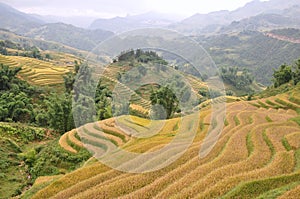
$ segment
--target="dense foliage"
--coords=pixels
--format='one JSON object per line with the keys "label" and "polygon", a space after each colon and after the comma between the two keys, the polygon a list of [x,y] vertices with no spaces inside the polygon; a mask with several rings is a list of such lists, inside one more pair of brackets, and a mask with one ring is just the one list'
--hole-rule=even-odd
{"label": "dense foliage", "polygon": [[35,93],[39,92],[34,90],[36,89],[25,82],[21,80],[16,77],[17,73],[22,69],[18,68],[10,68],[2,64],[0,66],[0,121],[30,122],[34,122],[34,113],[33,100]]}
{"label": "dense foliage", "polygon": [[27,126],[27,125],[14,124],[10,123],[0,123],[0,146],[1,144],[0,153],[0,194],[1,198],[7,198],[12,196],[19,195],[22,191],[23,187],[28,184],[32,183],[29,172],[28,167],[25,163],[26,159],[23,158],[22,153],[26,150],[27,146],[34,142],[45,141],[47,138],[47,130],[45,129]]}
{"label": "dense foliage", "polygon": [[[39,59],[49,59],[50,57],[49,53],[44,56],[42,55],[40,50],[35,46],[23,45],[23,46],[18,43],[15,43],[9,40],[3,40],[5,41],[0,41],[0,54],[5,55],[11,55],[18,56],[29,57]],[[12,49],[17,50],[12,52],[8,51],[8,49]]]}
{"label": "dense foliage", "polygon": [[278,70],[274,70],[273,78],[272,80],[274,84],[275,89],[276,88],[282,85],[291,81],[296,85],[299,81],[300,83],[300,60],[299,60],[292,66],[290,66],[285,64],[281,65],[279,69]]}
{"label": "dense foliage", "polygon": [[146,63],[150,62],[157,63],[164,65],[165,65],[169,64],[155,52],[153,51],[144,51],[140,49],[135,50],[137,51],[131,50],[123,52],[118,56],[118,60],[119,62],[124,61],[132,61],[136,60],[137,62]]}
{"label": "dense foliage", "polygon": [[[283,63],[290,63],[299,57],[300,45],[298,44],[279,40],[266,36],[264,33],[256,31],[244,31],[237,34],[223,34],[214,36],[206,37],[199,36],[197,39],[208,52],[218,67],[227,66],[238,66],[240,71],[244,68],[248,69],[251,74],[255,77],[255,81],[267,85],[271,85],[272,71],[273,68]],[[288,29],[281,33],[282,36],[289,36],[290,29]],[[297,38],[294,32],[293,34],[293,38]]]}
{"label": "dense foliage", "polygon": [[169,87],[161,87],[161,88],[151,94],[150,99],[153,106],[152,111],[152,118],[157,119],[168,119],[173,117],[175,112],[178,111],[179,101],[176,96],[173,92]]}
{"label": "dense foliage", "polygon": [[248,71],[244,69],[243,71],[238,71],[240,70],[236,67],[222,67],[220,71],[221,78],[227,83],[231,84],[232,85],[238,89],[243,90],[251,90],[249,86],[253,83],[253,79],[254,79]]}

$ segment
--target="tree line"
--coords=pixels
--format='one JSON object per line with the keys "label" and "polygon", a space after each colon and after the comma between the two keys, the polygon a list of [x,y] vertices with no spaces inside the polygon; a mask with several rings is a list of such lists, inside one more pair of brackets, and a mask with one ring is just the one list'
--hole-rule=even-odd
{"label": "tree line", "polygon": [[[91,118],[91,120],[99,120],[106,119],[112,116],[111,99],[111,93],[107,87],[103,86],[101,82],[97,83],[95,100],[90,96],[77,92],[79,88],[90,92],[93,83],[91,82],[82,83],[81,79],[85,78],[86,74],[92,74],[91,69],[85,64],[80,64],[76,63],[75,72],[64,76],[65,88],[65,92],[54,92],[47,89],[30,85],[26,82],[16,77],[21,68],[11,68],[0,63],[0,121],[9,122],[19,122],[26,123],[37,126],[50,128],[62,133],[69,131],[75,127],[73,115],[73,110],[84,114],[88,107],[89,106],[84,107],[87,101],[90,101],[95,104],[96,109],[95,118]],[[73,109],[72,102],[73,97],[77,105]],[[79,75],[75,76],[77,72]]]}

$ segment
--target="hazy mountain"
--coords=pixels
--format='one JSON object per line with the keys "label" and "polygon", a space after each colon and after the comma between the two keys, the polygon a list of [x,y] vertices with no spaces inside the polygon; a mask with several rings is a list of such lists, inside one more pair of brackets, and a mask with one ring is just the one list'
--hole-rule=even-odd
{"label": "hazy mountain", "polygon": [[246,31],[250,30],[251,31],[263,31],[276,29],[281,28],[300,28],[300,6],[293,6],[293,7],[281,11],[276,14],[269,13],[263,14],[258,15],[253,17],[247,18],[240,21],[235,21],[230,24],[230,25],[223,27],[220,31],[220,33],[228,33]]}
{"label": "hazy mountain", "polygon": [[0,28],[7,29],[21,34],[26,32],[32,28],[37,27],[45,22],[42,21],[42,20],[19,11],[5,4],[1,3],[0,4]]}
{"label": "hazy mountain", "polygon": [[31,38],[22,36],[19,35],[14,33],[7,30],[0,29],[0,40],[8,40],[19,44],[22,46],[35,46],[43,50],[50,50],[67,53],[73,54],[80,57],[85,57],[86,55],[85,53],[81,51],[71,47],[61,44],[57,42],[48,41],[36,39]]}
{"label": "hazy mountain", "polygon": [[74,26],[84,28],[88,28],[93,21],[97,19],[97,17],[76,16],[72,16],[66,17],[61,16],[45,15],[39,15],[33,14],[31,15],[47,23],[61,23],[70,24]]}
{"label": "hazy mountain", "polygon": [[98,30],[89,30],[81,28],[76,27],[72,25],[68,25],[63,23],[53,23],[51,24],[46,24],[37,28],[32,29],[31,31],[25,34],[25,36],[37,39],[52,41],[58,42],[78,49],[85,50],[91,50],[102,41],[113,35],[112,32],[96,29]]}
{"label": "hazy mountain", "polygon": [[178,23],[170,25],[170,27],[179,31],[190,34],[201,33],[209,32],[209,31],[213,32],[218,31],[221,26],[228,25],[234,21],[239,21],[243,19],[263,14],[281,14],[282,11],[295,5],[300,5],[300,0],[275,0],[265,1],[255,0],[242,7],[230,12],[228,11],[222,11],[214,12],[206,14],[196,14]]}
{"label": "hazy mountain", "polygon": [[173,23],[180,20],[180,17],[172,15],[162,14],[157,13],[153,12],[148,12],[148,13],[123,17],[117,17],[109,19],[98,19],[93,22],[90,26],[90,29],[102,29],[111,31],[116,32],[121,32],[140,28],[155,27],[164,27]]}
{"label": "hazy mountain", "polygon": [[[92,50],[99,43],[114,34],[112,32],[96,29],[98,30],[91,30],[75,27],[75,26],[62,23],[50,23],[46,24],[41,16],[23,13],[11,7],[4,4],[0,3],[0,28],[8,30],[24,36],[36,39],[57,42],[72,47],[83,50]],[[52,20],[55,21],[55,19]]]}

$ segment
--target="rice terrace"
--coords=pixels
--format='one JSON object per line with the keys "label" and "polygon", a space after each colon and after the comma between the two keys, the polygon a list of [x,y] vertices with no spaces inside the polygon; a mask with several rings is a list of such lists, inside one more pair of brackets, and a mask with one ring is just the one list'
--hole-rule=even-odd
{"label": "rice terrace", "polygon": [[250,0],[222,3],[218,0],[210,2],[180,1],[149,2],[145,0],[124,3],[107,0],[82,2],[53,1],[42,4],[35,1],[16,1],[0,0],[0,198],[49,199],[82,198],[221,198],[300,199],[300,43],[300,1],[270,0],[266,1]]}

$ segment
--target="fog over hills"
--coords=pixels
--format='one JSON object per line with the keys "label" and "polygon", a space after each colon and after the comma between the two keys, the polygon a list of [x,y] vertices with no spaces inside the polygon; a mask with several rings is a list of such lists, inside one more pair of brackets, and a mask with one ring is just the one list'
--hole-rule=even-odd
{"label": "fog over hills", "polygon": [[[282,14],[283,10],[293,7],[295,5],[300,5],[300,0],[293,0],[289,1],[283,0],[271,0],[266,2],[255,0],[242,7],[237,9],[233,11],[222,11],[214,12],[207,14],[196,14],[178,23],[173,24],[169,27],[178,31],[183,32],[189,34],[206,33],[208,28],[210,31],[215,31],[222,26],[228,25],[234,21],[239,21],[243,19],[266,13],[271,13]],[[215,29],[211,29],[212,26]]]}

